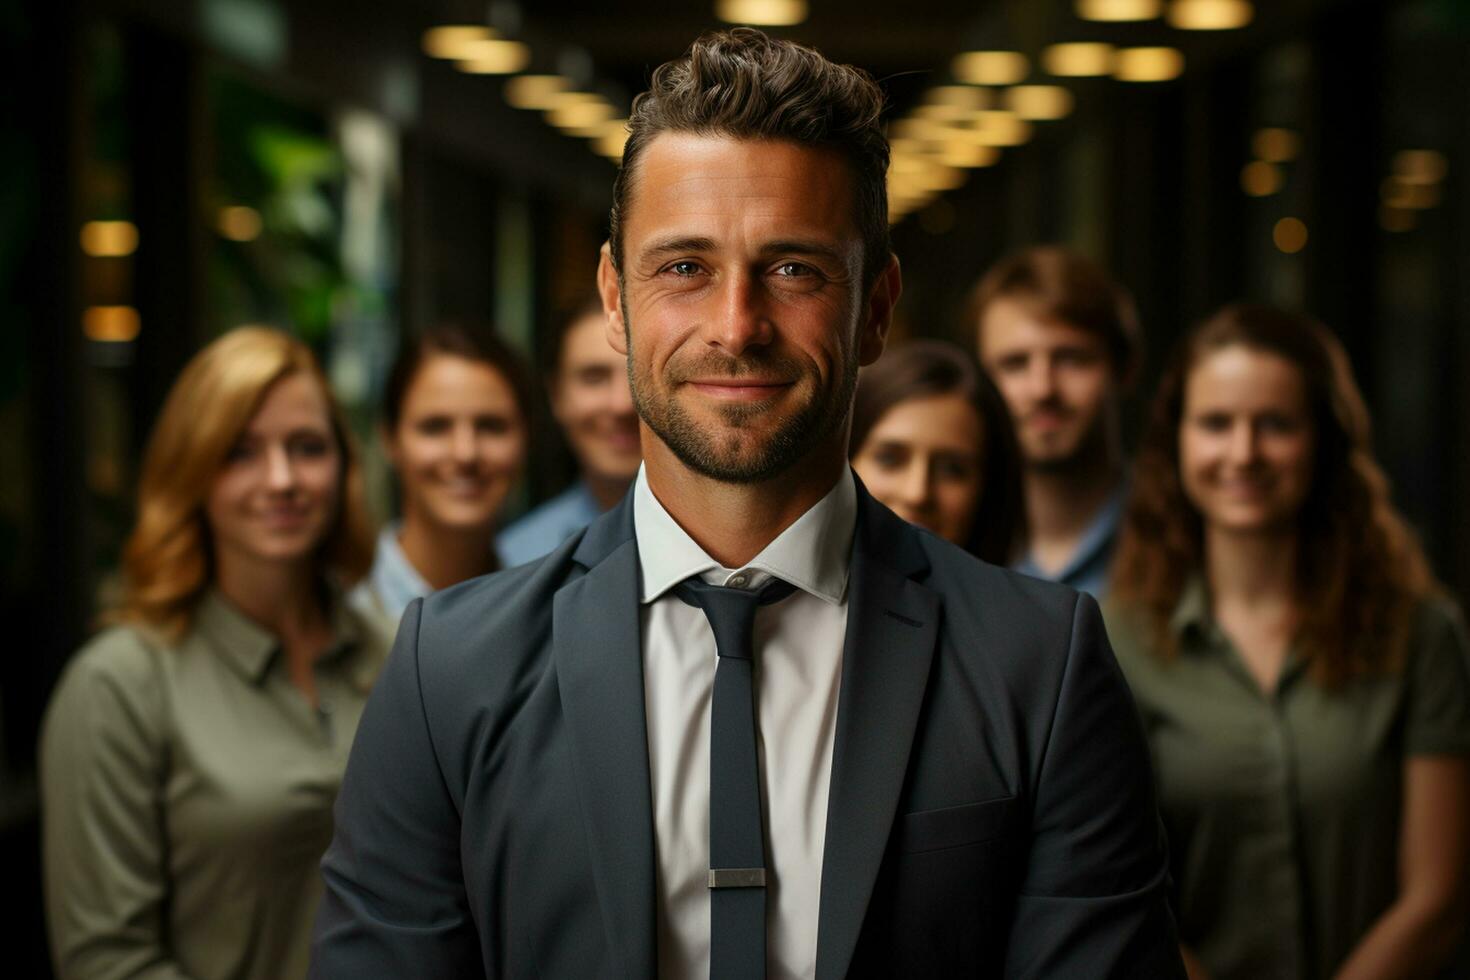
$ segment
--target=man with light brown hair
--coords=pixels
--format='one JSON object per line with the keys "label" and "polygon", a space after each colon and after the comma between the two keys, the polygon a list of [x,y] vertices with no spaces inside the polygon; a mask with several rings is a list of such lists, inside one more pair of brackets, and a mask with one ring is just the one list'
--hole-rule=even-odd
{"label": "man with light brown hair", "polygon": [[322,865],[328,892],[319,915],[313,976],[788,978],[991,976],[1183,978],[1167,897],[1167,867],[1144,739],[1091,598],[994,567],[898,518],[863,491],[848,465],[847,443],[858,368],[881,355],[902,280],[888,241],[882,92],[867,74],[748,28],[702,36],[684,57],[661,66],[635,104],[599,274],[608,341],[626,355],[645,463],[624,501],[542,560],[444,591],[411,606],[365,717],[339,801],[336,838]]}
{"label": "man with light brown hair", "polygon": [[1057,246],[1037,246],[1003,259],[984,276],[973,293],[967,321],[975,332],[979,361],[995,382],[1011,410],[1023,458],[1029,539],[1011,567],[1025,574],[1069,585],[1101,599],[1126,494],[1120,427],[1120,402],[1133,381],[1139,357],[1139,331],[1132,298],[1095,264],[1076,253]]}

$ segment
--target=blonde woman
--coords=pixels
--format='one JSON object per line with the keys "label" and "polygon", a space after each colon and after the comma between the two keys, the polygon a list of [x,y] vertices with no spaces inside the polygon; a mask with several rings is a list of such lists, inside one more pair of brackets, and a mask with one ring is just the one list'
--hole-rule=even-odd
{"label": "blonde woman", "polygon": [[112,626],[84,647],[69,666],[48,709],[41,744],[44,883],[53,960],[62,980],[105,977],[285,979],[306,975],[311,920],[320,890],[317,863],[332,835],[331,810],[364,700],[386,651],[386,641],[343,603],[341,588],[362,575],[370,556],[354,452],[320,369],[307,347],[278,331],[246,327],[221,337],[192,359],[170,393],[147,449],[140,486],[138,519],[124,554],[124,592]]}

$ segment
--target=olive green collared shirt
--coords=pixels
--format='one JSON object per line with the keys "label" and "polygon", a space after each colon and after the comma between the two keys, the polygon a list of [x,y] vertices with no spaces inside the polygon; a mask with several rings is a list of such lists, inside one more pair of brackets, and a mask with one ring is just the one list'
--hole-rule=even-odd
{"label": "olive green collared shirt", "polygon": [[1425,754],[1470,754],[1470,650],[1458,612],[1449,601],[1431,600],[1420,605],[1405,666],[1397,672],[1356,679],[1337,690],[1327,691],[1310,677],[1306,658],[1290,652],[1274,695],[1264,693],[1210,613],[1205,585],[1198,579],[1188,586],[1170,623],[1179,654],[1167,661],[1153,653],[1151,631],[1141,617],[1113,602],[1104,606],[1108,634],[1135,696],[1150,742],[1170,851],[1181,940],[1197,952],[1214,980],[1309,980],[1329,978],[1395,897],[1402,782],[1406,756]]}
{"label": "olive green collared shirt", "polygon": [[386,655],[388,639],[337,600],[332,613],[333,645],[316,661],[317,709],[289,680],[278,640],[213,592],[201,600],[191,629],[178,644],[168,645],[134,627],[115,627],[97,636],[72,659],[51,703],[43,726],[40,763],[46,910],[54,962],[61,980],[135,977],[252,980],[289,980],[306,976],[312,920],[321,890],[318,863],[332,836],[332,808],[369,689]]}

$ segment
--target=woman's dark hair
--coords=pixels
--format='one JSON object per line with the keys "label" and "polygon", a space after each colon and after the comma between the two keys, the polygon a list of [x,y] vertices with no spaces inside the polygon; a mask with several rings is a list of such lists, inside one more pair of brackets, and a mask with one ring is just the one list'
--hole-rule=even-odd
{"label": "woman's dark hair", "polygon": [[1297,599],[1302,616],[1299,639],[1316,681],[1330,688],[1360,675],[1393,667],[1406,649],[1417,605],[1438,588],[1420,545],[1391,503],[1388,482],[1371,455],[1370,418],[1341,344],[1323,325],[1307,317],[1262,306],[1235,304],[1216,313],[1182,340],[1160,383],[1140,450],[1112,574],[1111,598],[1144,614],[1154,631],[1158,652],[1167,658],[1177,652],[1167,627],[1186,582],[1204,567],[1203,521],[1183,490],[1180,474],[1179,436],[1189,375],[1206,356],[1235,345],[1281,357],[1297,369],[1303,384],[1315,438],[1312,483],[1298,514]]}
{"label": "woman's dark hair", "polygon": [[532,424],[533,404],[530,378],[522,357],[487,327],[473,329],[461,323],[448,322],[403,339],[387,380],[382,410],[384,425],[390,433],[396,430],[408,390],[422,365],[433,356],[447,355],[486,364],[502,375],[510,386],[523,422],[529,430]]}
{"label": "woman's dark hair", "polygon": [[934,340],[917,340],[887,351],[877,362],[861,371],[853,408],[850,453],[855,456],[881,418],[900,403],[916,399],[953,395],[963,397],[975,410],[981,424],[981,493],[966,550],[986,561],[1002,565],[1009,561],[1025,530],[1020,454],[1013,426],[1002,396],[969,356],[955,344]]}

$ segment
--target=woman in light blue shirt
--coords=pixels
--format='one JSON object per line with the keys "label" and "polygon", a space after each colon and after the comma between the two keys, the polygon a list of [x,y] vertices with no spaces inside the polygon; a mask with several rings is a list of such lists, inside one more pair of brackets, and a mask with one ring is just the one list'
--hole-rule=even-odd
{"label": "woman in light blue shirt", "polygon": [[492,545],[500,514],[524,467],[528,444],[529,392],[526,372],[517,355],[490,332],[474,332],[458,326],[442,326],[406,341],[390,374],[385,398],[382,438],[401,491],[401,518],[380,533],[371,573],[351,597],[357,607],[394,624],[410,601],[431,592],[498,569],[501,565]]}

